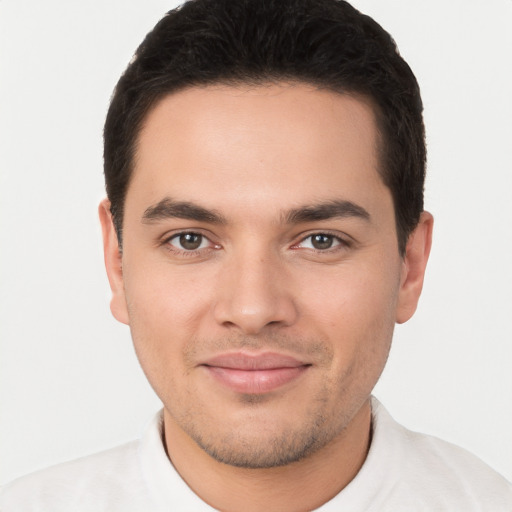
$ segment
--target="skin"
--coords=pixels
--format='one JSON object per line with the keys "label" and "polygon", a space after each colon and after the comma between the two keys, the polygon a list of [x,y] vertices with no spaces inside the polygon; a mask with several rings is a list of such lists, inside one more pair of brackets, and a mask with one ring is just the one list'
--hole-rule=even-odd
{"label": "skin", "polygon": [[[364,461],[369,446],[371,427],[370,394],[386,363],[395,322],[406,322],[416,310],[431,242],[432,216],[424,211],[403,257],[399,255],[392,196],[378,175],[378,138],[372,106],[365,99],[316,89],[306,84],[277,84],[254,87],[211,86],[184,90],[162,99],[148,115],[139,137],[134,172],[126,197],[122,252],[113,227],[107,199],[100,206],[107,270],[113,294],[111,309],[116,319],[129,325],[141,365],[164,406],[164,427],[168,456],[185,481],[205,501],[219,510],[301,511],[314,509],[333,497],[354,478]],[[220,382],[204,364],[214,356],[233,352],[251,355],[274,353],[294,358],[304,365],[298,377],[270,390],[241,392]],[[303,213],[335,203],[345,207],[324,219]],[[194,232],[197,251],[180,234]],[[197,206],[208,214],[197,216]]]}

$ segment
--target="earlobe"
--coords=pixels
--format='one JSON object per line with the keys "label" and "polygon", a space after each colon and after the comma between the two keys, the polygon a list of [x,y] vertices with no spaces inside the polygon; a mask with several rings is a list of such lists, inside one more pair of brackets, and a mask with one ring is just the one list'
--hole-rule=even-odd
{"label": "earlobe", "polygon": [[120,323],[129,324],[129,320],[126,303],[124,288],[122,265],[122,256],[116,231],[113,222],[110,206],[110,200],[104,199],[99,206],[99,216],[102,229],[105,266],[112,293],[112,297],[110,307],[113,315]]}
{"label": "earlobe", "polygon": [[419,223],[409,237],[403,261],[403,265],[396,316],[396,323],[403,323],[409,320],[415,312],[422,289],[425,271],[431,247],[433,223],[433,216],[427,212],[422,212]]}

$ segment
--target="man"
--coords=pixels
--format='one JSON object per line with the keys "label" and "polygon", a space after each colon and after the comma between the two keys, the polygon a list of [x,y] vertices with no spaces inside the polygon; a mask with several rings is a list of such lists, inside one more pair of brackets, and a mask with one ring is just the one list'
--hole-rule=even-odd
{"label": "man", "polygon": [[361,510],[511,510],[511,485],[464,450],[399,427],[371,394],[387,359],[395,322],[403,323],[413,315],[420,294],[431,243],[432,216],[423,210],[425,151],[421,101],[416,80],[385,31],[345,3],[332,0],[230,1],[195,0],[168,14],[147,37],[116,88],[105,126],[105,174],[108,198],[100,206],[106,266],[113,295],[111,309],[116,319],[129,325],[139,361],[164,407],[141,441],[20,479],[5,489],[1,510]]}

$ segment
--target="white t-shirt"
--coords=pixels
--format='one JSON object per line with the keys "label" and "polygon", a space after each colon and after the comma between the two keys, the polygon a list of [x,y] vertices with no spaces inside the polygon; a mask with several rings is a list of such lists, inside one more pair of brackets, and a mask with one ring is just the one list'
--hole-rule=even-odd
{"label": "white t-shirt", "polygon": [[[477,512],[512,512],[512,485],[476,457],[462,449],[433,437],[409,431],[394,421],[377,399],[372,399],[373,437],[367,458],[358,474],[338,495],[317,510],[323,512],[338,511],[361,512],[418,512],[422,511]],[[5,512],[198,512],[214,510],[197,496],[180,477],[168,459],[162,441],[162,414],[158,413],[148,426],[142,439],[110,450],[52,467],[21,478],[5,486],[0,493],[0,511]]]}

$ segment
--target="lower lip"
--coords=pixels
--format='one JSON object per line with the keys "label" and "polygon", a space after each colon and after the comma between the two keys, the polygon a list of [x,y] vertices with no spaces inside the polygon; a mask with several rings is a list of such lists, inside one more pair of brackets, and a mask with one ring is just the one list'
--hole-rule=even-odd
{"label": "lower lip", "polygon": [[287,367],[271,369],[257,370],[244,370],[211,366],[204,366],[215,379],[232,390],[236,392],[248,394],[262,394],[272,391],[293,381],[301,376],[309,366]]}

